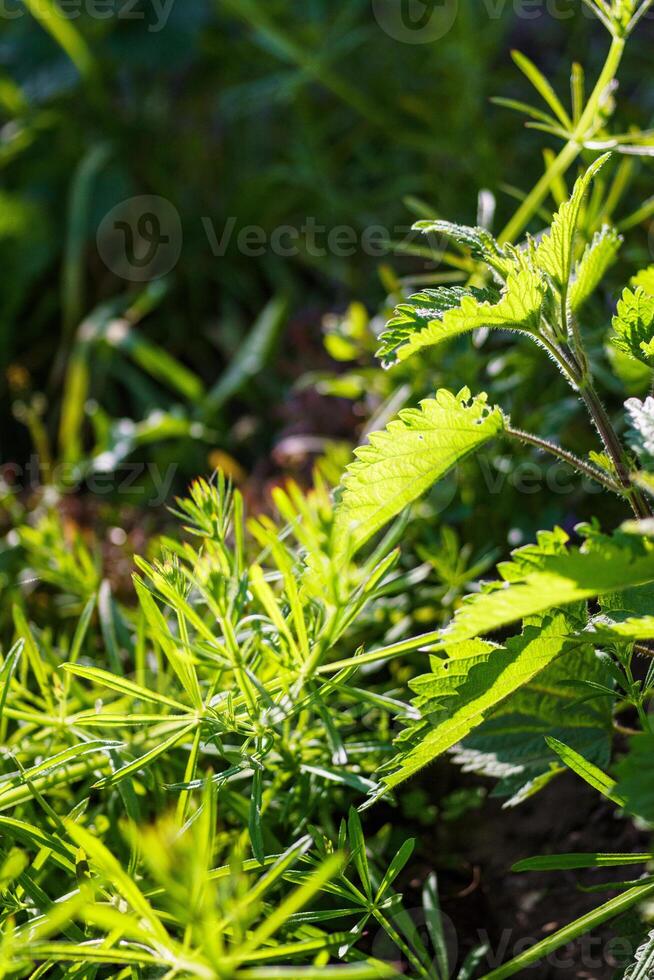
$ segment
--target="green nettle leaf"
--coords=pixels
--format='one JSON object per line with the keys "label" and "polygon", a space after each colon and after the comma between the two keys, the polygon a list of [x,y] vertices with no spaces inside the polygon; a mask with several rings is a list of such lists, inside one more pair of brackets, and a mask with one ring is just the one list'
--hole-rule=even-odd
{"label": "green nettle leaf", "polygon": [[[425,305],[426,293],[417,294],[410,302],[397,308],[395,317],[388,322],[388,329],[380,336],[381,344],[378,354],[387,366],[407,358],[420,349],[481,328],[533,333],[538,327],[546,288],[541,275],[525,266],[509,275],[504,289],[498,300],[495,294],[478,290],[430,290],[428,300],[429,305]],[[452,303],[456,291],[458,302],[456,306]]]}
{"label": "green nettle leaf", "polygon": [[564,548],[560,545],[568,537],[559,530],[557,540],[548,535],[539,534],[539,543],[513,552],[513,562],[499,564],[498,570],[504,581],[501,586],[493,582],[487,589],[468,598],[463,604],[452,622],[442,633],[442,646],[487,633],[525,618],[558,607],[647,584],[654,580],[654,544],[642,538],[617,532],[612,538],[587,529],[588,537],[581,548]]}
{"label": "green nettle leaf", "polygon": [[629,588],[620,593],[609,593],[600,597],[601,612],[592,616],[589,627],[593,634],[592,638],[595,645],[602,643],[627,642],[654,638],[654,616],[651,612],[654,607],[654,584],[634,588]]}
{"label": "green nettle leaf", "polygon": [[630,446],[639,457],[644,467],[648,469],[654,469],[654,398],[649,396],[643,402],[636,398],[629,399],[624,403],[627,411],[629,427],[627,437]]}
{"label": "green nettle leaf", "polygon": [[604,617],[598,617],[594,619],[592,625],[593,639],[595,643],[628,642],[654,639],[654,615],[639,617],[628,617],[618,622],[604,622]]}
{"label": "green nettle leaf", "polygon": [[488,230],[478,226],[466,226],[441,220],[426,219],[414,223],[413,230],[420,231],[429,236],[436,236],[448,238],[461,248],[467,250],[473,258],[481,260],[488,265],[504,280],[512,269],[512,262]]}
{"label": "green nettle leaf", "polygon": [[577,678],[610,688],[611,681],[609,671],[590,646],[584,646],[570,651],[546,668],[532,681],[502,702],[486,721],[454,751],[453,760],[467,772],[472,771],[499,780],[492,795],[511,797],[504,806],[514,806],[541,788],[559,770],[551,764],[557,760],[544,738],[549,735],[570,746],[597,766],[605,767],[609,765],[612,740],[612,699],[608,697],[584,699],[580,691]]}
{"label": "green nettle leaf", "polygon": [[638,272],[630,281],[631,286],[635,289],[639,287],[649,294],[654,296],[654,265],[650,265],[649,267]]}
{"label": "green nettle leaf", "polygon": [[610,339],[616,348],[650,367],[654,365],[654,296],[639,286],[633,291],[626,287],[617,306],[617,313],[613,320],[614,335]]}
{"label": "green nettle leaf", "polygon": [[356,450],[357,459],[347,469],[344,477],[342,497],[336,512],[335,529],[337,550],[346,551],[350,546],[355,552],[388,522],[460,462],[502,431],[505,422],[499,408],[489,408],[484,394],[471,399],[469,389],[463,389],[457,396],[442,388],[434,398],[422,401],[419,407],[402,411],[384,430],[371,434],[369,444]]}
{"label": "green nettle leaf", "polygon": [[563,204],[554,216],[551,227],[542,238],[534,254],[535,261],[539,268],[549,275],[559,289],[566,288],[571,275],[577,229],[583,200],[591,182],[610,155],[606,154],[596,160],[576,182],[570,199]]}
{"label": "green nettle leaf", "polygon": [[615,260],[623,239],[613,227],[605,226],[595,234],[592,241],[587,246],[581,259],[577,264],[570,290],[570,304],[573,312],[578,311],[594,292]]}
{"label": "green nettle leaf", "polygon": [[628,754],[621,760],[617,767],[617,778],[616,791],[623,798],[626,810],[654,825],[654,775],[652,771],[652,758],[654,758],[654,734],[640,734],[630,739]]}
{"label": "green nettle leaf", "polygon": [[537,626],[527,625],[521,635],[508,640],[504,648],[478,641],[444,648],[448,659],[441,661],[432,657],[432,673],[415,681],[412,687],[420,693],[417,703],[423,717],[403,734],[399,743],[402,751],[389,764],[390,772],[382,777],[386,786],[392,788],[413,775],[430,762],[460,742],[485,720],[497,705],[535,677],[566,650],[579,646],[581,642],[571,630],[565,614],[557,613]]}
{"label": "green nettle leaf", "polygon": [[471,296],[479,302],[497,302],[500,294],[496,291],[478,289],[467,287],[442,287],[437,289],[426,289],[411,296],[408,303],[398,305],[394,312],[394,317],[386,324],[386,328],[380,337],[381,345],[376,353],[386,368],[410,355],[400,353],[405,346],[411,343],[413,335],[420,334],[436,321],[441,322],[445,312],[460,307],[464,296]]}

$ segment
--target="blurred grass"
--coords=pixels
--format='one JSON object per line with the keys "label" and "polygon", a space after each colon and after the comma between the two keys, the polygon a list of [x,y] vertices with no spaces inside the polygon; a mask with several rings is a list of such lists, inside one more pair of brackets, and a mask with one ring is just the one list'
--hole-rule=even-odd
{"label": "blurred grass", "polygon": [[[520,100],[530,91],[507,57],[510,45],[524,49],[565,95],[572,51],[586,46],[593,61],[594,28],[586,18],[517,17],[512,9],[462,0],[452,31],[434,44],[402,44],[387,35],[376,22],[370,0],[334,4],[333,0],[176,0],[162,26],[145,0],[133,8],[143,19],[58,16],[55,0],[27,0],[25,16],[5,21],[0,56],[0,252],[4,273],[0,301],[0,410],[5,421],[1,450],[4,461],[28,452],[27,435],[11,418],[5,376],[11,364],[28,373],[30,390],[46,391],[49,400],[44,425],[67,459],[80,459],[90,431],[85,402],[91,395],[111,417],[143,420],[154,407],[177,414],[180,398],[187,416],[217,427],[223,445],[230,427],[246,411],[264,422],[247,451],[250,465],[269,450],[275,435],[266,406],[282,404],[293,379],[269,361],[289,317],[305,321],[306,346],[297,357],[310,360],[321,347],[320,320],[324,312],[344,309],[354,296],[374,309],[385,296],[376,259],[357,248],[352,256],[314,255],[302,245],[294,255],[244,256],[238,245],[238,230],[256,224],[267,240],[282,225],[300,229],[309,218],[328,228],[348,225],[357,233],[382,224],[396,240],[413,220],[405,198],[452,219],[475,222],[479,190],[489,187],[498,193],[498,226],[541,166],[540,135],[522,131],[514,115],[488,102],[492,94]],[[104,342],[80,353],[79,326],[99,309],[129,308],[138,294],[102,264],[94,237],[103,218],[116,204],[136,194],[160,195],[171,202],[183,218],[184,248],[160,301],[126,335],[118,350]],[[627,120],[647,125],[654,97],[643,93],[641,75],[651,34],[644,32],[634,49],[624,87],[644,107]],[[222,256],[213,255],[206,229],[210,225],[219,240],[231,219],[235,228]],[[391,262],[402,271],[419,271],[424,265],[408,254]],[[182,465],[193,474],[199,456],[189,447]],[[282,350],[292,355],[292,340],[281,338]],[[245,347],[241,339],[256,324]]]}

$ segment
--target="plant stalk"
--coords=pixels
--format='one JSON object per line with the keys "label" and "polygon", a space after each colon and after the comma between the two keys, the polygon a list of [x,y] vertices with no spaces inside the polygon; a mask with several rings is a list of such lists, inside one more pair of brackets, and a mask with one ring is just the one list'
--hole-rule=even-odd
{"label": "plant stalk", "polygon": [[607,413],[595,389],[591,382],[587,380],[579,386],[580,394],[591,416],[607,452],[615,467],[617,478],[623,493],[629,501],[636,517],[640,519],[653,516],[651,509],[639,489],[633,485],[626,462],[623,448]]}
{"label": "plant stalk", "polygon": [[583,475],[587,476],[611,491],[620,494],[624,492],[622,486],[616,482],[607,474],[578,457],[574,454],[554,444],[531,433],[507,425],[504,432],[526,444],[534,446],[544,452],[548,453],[565,462]]}
{"label": "plant stalk", "polygon": [[499,236],[500,243],[514,241],[523,232],[533,215],[543,202],[555,181],[564,174],[581,152],[590,127],[594,121],[604,93],[616,75],[624,52],[625,44],[625,37],[614,36],[603,68],[576,127],[574,131],[551,165],[524,200]]}

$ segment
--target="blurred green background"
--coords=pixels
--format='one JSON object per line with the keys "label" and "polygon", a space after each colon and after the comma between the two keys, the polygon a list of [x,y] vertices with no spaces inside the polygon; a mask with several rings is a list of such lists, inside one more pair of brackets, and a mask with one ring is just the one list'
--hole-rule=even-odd
{"label": "blurred green background", "polygon": [[[510,61],[514,46],[527,53],[565,94],[572,59],[582,56],[589,76],[600,66],[606,43],[600,25],[583,15],[582,3],[459,1],[451,30],[430,43],[405,43],[387,34],[372,0],[172,0],[69,0],[55,18],[51,0],[5,0],[0,47],[0,256],[1,463],[25,462],[36,449],[44,481],[55,472],[55,482],[77,486],[94,471],[106,472],[132,458],[177,466],[173,490],[219,462],[263,483],[330,440],[350,445],[397,385],[409,386],[399,400],[420,397],[434,376],[416,373],[383,384],[370,379],[374,338],[349,353],[323,333],[357,300],[364,334],[380,327],[366,319],[394,301],[403,286],[438,280],[441,269],[411,245],[370,256],[360,244],[364,230],[380,226],[400,240],[418,213],[432,213],[475,224],[480,190],[496,194],[498,229],[542,170],[544,134],[524,129],[519,117],[488,102],[492,94],[530,100],[529,84]],[[125,280],[100,253],[97,231],[122,201],[151,194],[169,201],[181,220],[180,260],[152,285]],[[347,254],[312,254],[301,231],[291,255],[266,245],[254,256],[239,244],[238,230],[255,225],[267,243],[279,228],[303,229],[309,221],[327,230],[348,226],[357,244]],[[645,83],[653,31],[651,21],[636,35],[622,75],[621,126],[651,124],[654,93]],[[446,382],[490,387],[469,357]],[[634,208],[647,196],[648,163],[636,166],[628,196]],[[361,372],[334,386],[324,379],[339,368],[330,355],[354,360]],[[624,255],[648,261],[647,227],[632,235]],[[215,254],[211,239],[232,228],[223,254]],[[504,374],[505,400],[512,393]]]}

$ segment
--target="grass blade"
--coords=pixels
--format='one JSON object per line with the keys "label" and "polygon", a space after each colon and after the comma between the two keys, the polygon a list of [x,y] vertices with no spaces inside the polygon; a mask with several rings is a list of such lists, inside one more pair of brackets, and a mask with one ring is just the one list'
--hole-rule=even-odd
{"label": "grass blade", "polygon": [[205,413],[213,414],[220,410],[228,400],[240,391],[245,384],[259,374],[264,367],[287,320],[289,309],[288,300],[282,296],[277,296],[270,301],[260,314],[245,342],[239,349],[227,370],[208,394],[205,403]]}
{"label": "grass blade", "polygon": [[69,18],[65,16],[55,0],[24,0],[25,5],[35,19],[54,39],[65,52],[78,69],[81,75],[87,78],[95,74],[97,67],[95,60],[85,40]]}
{"label": "grass blade", "polygon": [[566,854],[537,856],[521,860],[514,865],[511,870],[515,872],[577,870],[582,869],[606,867],[613,867],[644,863],[654,860],[654,853],[642,853],[638,854],[624,853],[570,853]]}
{"label": "grass blade", "polygon": [[570,769],[591,786],[604,796],[621,807],[625,806],[624,800],[615,792],[616,782],[596,766],[567,745],[552,737],[546,736],[546,741],[548,745]]}
{"label": "grass blade", "polygon": [[583,935],[605,922],[619,915],[640,902],[654,894],[654,883],[647,885],[633,888],[621,895],[614,898],[571,923],[509,962],[485,975],[481,980],[501,980],[519,973],[578,937]]}
{"label": "grass blade", "polygon": [[174,747],[194,729],[197,723],[195,721],[180,730],[174,732],[171,736],[155,746],[143,755],[95,783],[94,788],[104,788],[114,785],[133,773],[149,765],[158,757]]}
{"label": "grass blade", "polygon": [[84,678],[138,700],[165,705],[179,711],[188,712],[188,706],[157,692],[145,688],[123,677],[115,675],[100,668],[90,667],[73,663],[65,663],[62,668],[67,672]]}

